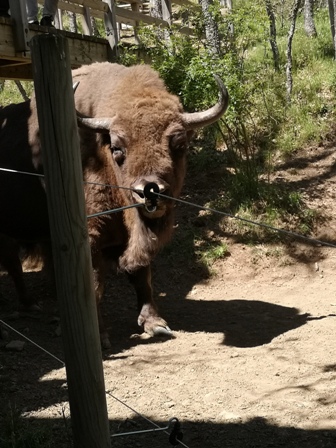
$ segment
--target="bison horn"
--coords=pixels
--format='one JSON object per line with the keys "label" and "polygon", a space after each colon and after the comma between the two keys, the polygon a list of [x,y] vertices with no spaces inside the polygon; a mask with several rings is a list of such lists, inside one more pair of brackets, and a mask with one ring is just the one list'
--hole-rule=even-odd
{"label": "bison horn", "polygon": [[216,75],[214,75],[216,81],[219,88],[219,99],[217,104],[205,111],[190,113],[184,113],[183,118],[185,125],[187,129],[194,129],[206,126],[211,124],[218,120],[225,112],[228,106],[229,100],[229,96],[226,88],[224,84],[220,78]]}
{"label": "bison horn", "polygon": [[76,110],[77,116],[77,121],[79,126],[85,128],[93,130],[96,132],[103,133],[109,133],[111,128],[112,122],[110,118],[89,118],[84,116],[77,111]]}
{"label": "bison horn", "polygon": [[79,85],[79,81],[78,81],[74,83],[73,85],[73,89],[74,95]]}

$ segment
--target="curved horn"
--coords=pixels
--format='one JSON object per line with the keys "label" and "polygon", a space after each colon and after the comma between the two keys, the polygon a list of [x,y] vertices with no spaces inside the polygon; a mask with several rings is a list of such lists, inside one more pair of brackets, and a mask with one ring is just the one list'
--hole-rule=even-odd
{"label": "curved horn", "polygon": [[74,95],[78,87],[80,82],[78,81],[74,83],[73,85],[73,89]]}
{"label": "curved horn", "polygon": [[214,75],[216,81],[219,88],[219,99],[217,104],[205,111],[190,113],[184,113],[183,118],[185,125],[187,129],[194,129],[206,126],[211,124],[218,120],[225,112],[228,106],[229,100],[229,96],[226,87],[218,75]]}
{"label": "curved horn", "polygon": [[[111,119],[107,118],[103,118],[97,119],[88,117],[76,110],[77,120],[78,126],[88,129],[90,129],[100,133],[109,133],[109,132],[111,125]],[[79,82],[75,82],[73,85],[73,90],[75,95],[75,93],[79,85]]]}
{"label": "curved horn", "polygon": [[94,130],[95,132],[102,133],[109,133],[112,122],[111,118],[92,118],[86,117],[82,114],[77,111],[76,110],[77,118],[77,122],[79,126],[88,129]]}

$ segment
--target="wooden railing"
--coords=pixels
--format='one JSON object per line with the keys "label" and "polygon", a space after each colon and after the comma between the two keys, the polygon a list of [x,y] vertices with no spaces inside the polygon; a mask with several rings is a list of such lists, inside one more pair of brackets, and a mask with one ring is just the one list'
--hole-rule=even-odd
{"label": "wooden railing", "polygon": [[[173,22],[173,9],[184,7],[191,8],[200,8],[196,0],[161,0],[162,17],[159,17],[151,15],[152,8],[150,1],[144,0],[60,0],[58,5],[59,11],[56,21],[56,26],[60,29],[64,29],[63,19],[64,17],[64,12],[72,12],[80,19],[81,29],[85,35],[93,35],[92,19],[98,19],[104,21],[107,37],[114,51],[114,47],[122,39],[124,27],[133,28],[133,36],[136,43],[139,43],[137,36],[137,29],[140,24],[151,26],[150,25],[162,28],[168,28],[174,23],[179,23],[179,33],[193,35],[193,29],[187,25],[180,22]],[[42,6],[44,0],[38,0]]]}
{"label": "wooden railing", "polygon": [[[29,25],[27,21],[26,6],[25,0],[9,0],[11,16],[10,18],[0,17],[0,79],[16,79],[21,80],[32,79],[32,69],[29,42],[35,35],[50,32],[59,32],[68,38],[71,64],[73,68],[97,61],[114,61],[118,58],[119,44],[123,39],[129,43],[139,43],[138,31],[140,26],[145,26],[158,28],[165,30],[172,25],[178,25],[178,32],[185,34],[192,35],[193,31],[185,19],[181,20],[176,19],[180,7],[185,6],[189,9],[200,7],[196,0],[161,0],[161,14],[159,18],[153,7],[148,0],[59,0],[59,9],[55,20],[56,30],[36,25]],[[74,30],[69,28],[69,12],[74,14],[76,26]],[[101,31],[101,36],[94,32],[96,23]],[[169,32],[163,32],[164,38],[169,38]],[[37,1],[43,6],[43,0]]]}

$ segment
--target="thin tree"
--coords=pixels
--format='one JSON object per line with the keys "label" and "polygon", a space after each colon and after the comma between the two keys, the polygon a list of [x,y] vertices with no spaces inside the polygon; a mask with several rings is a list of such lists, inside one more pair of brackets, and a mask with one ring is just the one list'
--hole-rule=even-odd
{"label": "thin tree", "polygon": [[317,33],[314,20],[314,0],[305,0],[304,5],[304,28],[306,33],[308,37],[313,37],[311,38],[317,37]]}
{"label": "thin tree", "polygon": [[77,33],[78,31],[77,23],[76,18],[76,14],[72,12],[68,12],[69,22],[69,26],[70,32]]}
{"label": "thin tree", "polygon": [[334,53],[334,59],[336,59],[336,40],[335,36],[336,36],[335,30],[336,16],[335,18],[336,10],[336,0],[328,0],[328,5],[330,22],[332,38],[333,39]]}
{"label": "thin tree", "polygon": [[275,70],[279,72],[279,52],[277,44],[276,35],[276,24],[275,17],[273,9],[273,7],[270,0],[265,0],[266,11],[269,19],[270,29],[270,43],[272,51]]}
{"label": "thin tree", "polygon": [[286,80],[287,100],[289,104],[291,100],[292,89],[293,85],[292,72],[292,44],[294,36],[296,24],[297,14],[298,16],[299,9],[302,3],[302,0],[295,0],[293,6],[290,19],[290,30],[289,28],[287,47],[286,54],[287,58],[286,71]]}
{"label": "thin tree", "polygon": [[92,30],[92,35],[96,37],[100,37],[100,33],[98,28],[97,25],[95,18],[92,15],[90,18]]}
{"label": "thin tree", "polygon": [[220,54],[220,43],[218,27],[216,22],[211,11],[211,7],[213,6],[213,0],[200,0],[204,20],[205,28],[205,34],[208,48],[211,54],[219,56]]}
{"label": "thin tree", "polygon": [[[233,7],[233,0],[220,0],[220,3],[222,7],[226,9],[228,13],[232,13]],[[231,24],[228,24],[228,27],[230,35],[233,36],[234,32],[234,28],[233,23],[229,23]]]}

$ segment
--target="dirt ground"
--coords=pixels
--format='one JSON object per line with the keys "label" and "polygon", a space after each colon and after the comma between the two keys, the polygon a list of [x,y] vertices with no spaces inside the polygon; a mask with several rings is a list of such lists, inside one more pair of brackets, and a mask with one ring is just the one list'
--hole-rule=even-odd
{"label": "dirt ground", "polygon": [[[174,416],[182,423],[183,443],[190,448],[250,448],[265,447],[330,448],[336,446],[336,346],[335,339],[336,317],[336,248],[307,244],[301,240],[284,241],[270,247],[262,242],[250,246],[238,243],[233,234],[222,232],[211,222],[217,233],[229,246],[230,256],[216,262],[209,271],[195,262],[194,248],[177,244],[160,255],[154,263],[154,286],[161,314],[168,322],[174,333],[173,339],[150,339],[129,337],[139,332],[134,293],[124,277],[111,275],[103,308],[112,343],[112,349],[104,354],[104,369],[111,434],[148,429],[153,426],[138,414],[163,427]],[[71,436],[65,370],[58,361],[27,341],[21,352],[0,349],[0,433],[34,430],[36,434],[41,426],[48,433],[44,447],[69,447]],[[274,175],[274,179],[303,194],[307,204],[325,217],[313,236],[336,245],[336,224],[335,189],[336,176],[334,147],[311,148],[293,162],[281,165]],[[43,312],[35,316],[14,313],[15,296],[11,282],[4,273],[1,277],[0,292],[1,319],[62,360],[62,340],[55,333],[57,328],[56,305],[50,298],[46,282],[38,272],[25,272],[25,278],[29,286],[43,303]],[[112,437],[112,447],[162,448],[172,446],[165,432]],[[216,190],[209,173],[205,178],[188,178],[183,197],[197,203],[207,190],[209,195]],[[181,206],[178,212],[177,242],[180,235],[198,225],[199,210]],[[23,339],[9,331],[5,342]]]}

